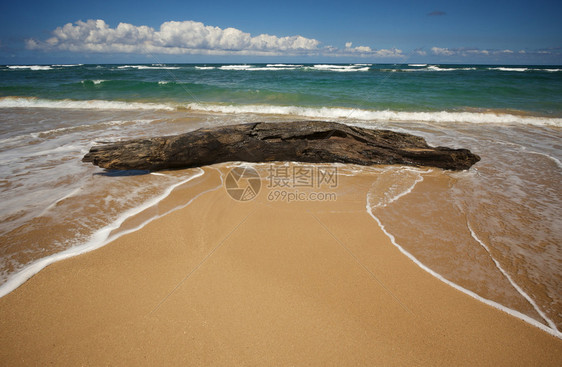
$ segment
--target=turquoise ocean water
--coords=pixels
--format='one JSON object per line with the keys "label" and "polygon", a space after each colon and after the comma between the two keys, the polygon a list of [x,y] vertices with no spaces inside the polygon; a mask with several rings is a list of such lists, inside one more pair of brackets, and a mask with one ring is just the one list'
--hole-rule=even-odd
{"label": "turquoise ocean water", "polygon": [[[95,100],[158,103],[180,108],[197,108],[200,102],[205,108],[255,105],[256,112],[271,112],[280,107],[307,108],[337,107],[358,109],[374,113],[378,111],[413,112],[473,112],[493,110],[549,117],[562,117],[562,71],[559,67],[531,66],[431,65],[420,64],[400,65],[351,64],[345,65],[305,64],[197,65],[152,64],[146,65],[5,66],[0,68],[0,96],[35,98],[48,101],[72,100],[81,101]],[[15,105],[16,101],[3,101],[2,106]]]}
{"label": "turquoise ocean water", "polygon": [[339,168],[344,171],[373,176],[373,192],[388,191],[388,202],[374,202],[375,194],[365,198],[366,210],[411,257],[449,282],[498,307],[515,312],[518,316],[558,336],[562,325],[562,66],[379,64],[146,64],[138,65],[0,65],[0,294],[5,294],[51,261],[105,245],[113,229],[129,216],[157,202],[174,187],[201,174],[200,169],[136,175],[103,171],[79,160],[97,142],[186,132],[196,128],[245,122],[314,119],[336,121],[352,125],[401,131],[423,136],[430,144],[467,148],[483,157],[471,170],[457,173],[396,167],[383,171],[366,167]]}

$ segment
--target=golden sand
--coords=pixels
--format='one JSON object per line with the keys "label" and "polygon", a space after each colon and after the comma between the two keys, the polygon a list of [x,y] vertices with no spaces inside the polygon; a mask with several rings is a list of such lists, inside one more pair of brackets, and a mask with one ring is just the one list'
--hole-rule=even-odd
{"label": "golden sand", "polygon": [[[151,222],[142,229],[123,236],[103,248],[49,266],[13,292],[0,299],[0,366],[88,365],[283,366],[412,365],[435,366],[558,366],[562,364],[562,341],[522,321],[475,300],[432,277],[397,250],[365,210],[365,196],[369,186],[369,177],[347,177],[349,185],[341,182],[337,202],[293,202],[271,201],[263,194],[248,203],[231,200],[222,184],[217,167],[205,167],[206,174],[177,189],[157,207],[161,213],[197,197],[190,204]],[[133,222],[142,222],[145,213],[123,225],[131,227]],[[342,187],[354,187],[345,193]]]}

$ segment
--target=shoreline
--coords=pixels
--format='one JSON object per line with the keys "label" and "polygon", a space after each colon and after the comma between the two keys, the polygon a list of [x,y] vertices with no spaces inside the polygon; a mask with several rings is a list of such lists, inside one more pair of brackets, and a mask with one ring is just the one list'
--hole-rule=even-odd
{"label": "shoreline", "polygon": [[473,299],[436,279],[404,256],[365,209],[365,195],[370,183],[365,177],[346,177],[356,190],[335,203],[309,202],[272,202],[259,197],[248,203],[234,202],[221,187],[224,167],[204,167],[205,174],[188,185],[180,185],[155,206],[159,216],[142,214],[124,220],[113,241],[97,250],[50,265],[13,292],[0,299],[1,322],[0,343],[5,346],[0,359],[13,364],[37,357],[36,363],[56,361],[60,364],[134,362],[147,364],[165,358],[170,362],[188,362],[204,364],[291,364],[348,364],[381,361],[391,364],[470,364],[523,365],[541,360],[543,365],[557,365],[562,359],[562,341],[518,319]]}
{"label": "shoreline", "polygon": [[216,102],[191,102],[187,103],[176,101],[121,101],[97,99],[50,99],[42,97],[16,96],[0,96],[0,109],[40,109],[53,110],[102,111],[107,110],[119,112],[142,111],[149,113],[169,113],[188,112],[195,115],[257,115],[256,121],[267,119],[301,120],[306,119],[337,121],[343,122],[350,121],[354,124],[372,126],[373,123],[394,123],[398,122],[411,123],[443,124],[450,123],[464,123],[480,125],[515,126],[533,126],[539,128],[561,129],[562,125],[562,117],[558,114],[550,115],[543,112],[530,110],[521,110],[510,108],[485,108],[467,107],[463,109],[455,108],[445,108],[430,110],[419,109],[409,110],[395,110],[364,106],[350,107],[336,105],[330,106],[298,105],[280,105],[264,103],[245,103],[239,104]]}
{"label": "shoreline", "polygon": [[25,266],[25,267],[8,278],[6,282],[0,285],[0,299],[24,284],[28,280],[37,274],[46,267],[57,262],[87,253],[107,245],[121,236],[136,230],[142,229],[147,223],[160,217],[160,216],[151,217],[137,227],[125,231],[121,231],[116,235],[113,233],[121,228],[124,222],[150,209],[169,196],[174,189],[187,183],[192,180],[202,176],[204,172],[202,169],[201,172],[192,176],[187,179],[168,187],[164,193],[151,199],[139,206],[126,211],[113,222],[102,228],[96,231],[91,235],[89,240],[85,243],[37,260]]}

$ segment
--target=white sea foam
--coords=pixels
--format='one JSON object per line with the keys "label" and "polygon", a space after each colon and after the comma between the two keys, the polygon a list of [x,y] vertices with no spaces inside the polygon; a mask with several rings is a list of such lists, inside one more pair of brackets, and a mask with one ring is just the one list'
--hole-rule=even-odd
{"label": "white sea foam", "polygon": [[427,66],[427,70],[436,71],[454,71],[458,69],[454,68],[442,68],[437,66],[431,65],[429,66]]}
{"label": "white sea foam", "polygon": [[91,82],[92,83],[95,85],[98,85],[103,83],[107,81],[106,80],[102,80],[101,79],[97,80],[82,80],[81,83],[84,84]]}
{"label": "white sea foam", "polygon": [[558,167],[558,168],[562,169],[562,162],[557,158],[548,154],[540,152],[532,151],[527,151],[527,153],[532,154],[540,155],[547,158],[548,159],[553,161]]}
{"label": "white sea foam", "polygon": [[248,70],[254,67],[251,65],[224,65],[219,68],[222,70]]}
{"label": "white sea foam", "polygon": [[461,67],[463,68],[456,67],[446,68],[433,65],[421,64],[409,64],[408,66],[414,68],[410,69],[381,69],[381,71],[400,72],[442,72],[463,71],[467,71],[478,70],[474,67]]}
{"label": "white sea foam", "polygon": [[505,71],[510,72],[524,72],[529,70],[528,68],[524,68],[506,67],[493,67],[487,69],[490,70]]}
{"label": "white sea foam", "polygon": [[298,68],[303,66],[304,65],[290,64],[267,64],[266,67],[275,68]]}
{"label": "white sea foam", "polygon": [[52,70],[52,66],[42,65],[11,65],[6,67],[10,68],[8,69],[17,70],[28,70],[39,71]]}
{"label": "white sea foam", "polygon": [[553,330],[557,330],[555,323],[549,318],[545,315],[535,302],[511,277],[503,268],[499,262],[493,257],[488,246],[482,241],[477,236],[471,227],[469,222],[467,222],[467,226],[474,240],[482,246],[487,252],[494,263],[496,267],[506,278],[510,283],[517,291],[522,296],[530,303],[537,312],[548,324]]}
{"label": "white sea foam", "polygon": [[[17,136],[20,138],[23,138],[29,136],[35,139],[42,138],[53,135],[58,135],[62,133],[66,133],[76,131],[81,131],[86,129],[91,128],[95,129],[101,126],[115,126],[127,124],[147,124],[152,122],[155,120],[147,119],[139,119],[135,120],[117,120],[105,121],[93,124],[85,124],[58,128],[35,132],[24,135]],[[5,142],[4,140],[0,140],[0,143]]]}
{"label": "white sea foam", "polygon": [[187,105],[190,110],[197,111],[228,113],[247,113],[281,115],[300,116],[310,118],[343,119],[349,119],[370,121],[425,122],[463,122],[483,124],[525,124],[529,125],[562,127],[562,118],[555,118],[528,116],[521,116],[509,114],[472,112],[451,112],[447,111],[429,112],[416,112],[381,110],[369,110],[334,107],[323,107],[317,108],[313,107],[258,105],[232,105],[192,103]]}
{"label": "white sea foam", "polygon": [[115,110],[175,110],[176,108],[170,105],[150,103],[129,102],[98,100],[86,100],[82,101],[74,100],[51,100],[34,98],[16,97],[5,97],[0,99],[0,108],[47,108],[70,109],[82,109]]}
{"label": "white sea foam", "polygon": [[[242,113],[299,116],[310,118],[333,119],[348,119],[377,122],[450,122],[484,124],[522,124],[526,125],[562,127],[562,118],[518,115],[505,113],[485,112],[454,112],[446,111],[420,112],[381,110],[370,110],[335,107],[309,107],[265,105],[232,105],[205,103],[191,103],[185,106],[192,111],[223,113]],[[54,100],[20,97],[2,97],[0,101],[0,108],[43,108],[76,109],[123,110],[161,110],[172,111],[176,110],[177,106],[170,104],[93,100],[78,101],[74,100]]]}
{"label": "white sea foam", "polygon": [[[158,218],[168,213],[163,214],[149,219],[140,225],[133,229],[117,233],[118,234],[112,236],[111,233],[118,228],[129,218],[155,205],[169,196],[175,188],[203,175],[204,171],[199,168],[199,172],[193,175],[188,178],[170,186],[165,192],[137,207],[126,211],[115,221],[94,233],[86,243],[73,247],[61,252],[35,261],[16,273],[12,274],[0,287],[0,297],[4,296],[17,288],[45,267],[53,263],[95,250],[124,235],[140,229],[153,220]],[[187,205],[202,194],[201,193],[187,203]]]}
{"label": "white sea foam", "polygon": [[493,70],[509,72],[525,72],[529,71],[534,72],[558,72],[562,70],[562,69],[555,69],[537,68],[533,68],[503,67],[491,67],[493,68],[488,68],[488,70]]}
{"label": "white sea foam", "polygon": [[263,67],[252,65],[225,65],[220,67],[221,70],[236,71],[272,71],[289,70],[293,70],[297,68],[290,65],[280,66],[284,64],[279,64],[275,65],[271,65],[267,65]]}
{"label": "white sea foam", "polygon": [[[479,301],[520,319],[556,337],[562,339],[562,333],[555,328],[552,328],[545,325],[526,315],[483,297],[445,278],[421,262],[414,256],[397,243],[395,237],[389,232],[386,229],[378,217],[374,215],[373,210],[381,205],[382,203],[375,204],[371,203],[371,197],[368,193],[366,201],[366,212],[372,217],[394,246],[402,253],[422,269],[441,281],[450,286],[474,298]],[[415,181],[416,182],[404,191],[408,193],[411,192],[417,183],[422,182],[417,180]],[[401,193],[397,195],[404,196],[405,194]],[[394,202],[397,198],[393,200]]]}
{"label": "white sea foam", "polygon": [[322,64],[317,64],[313,66],[313,69],[318,70],[324,71],[347,72],[361,72],[368,71],[369,67],[368,66],[364,66],[360,64],[348,65],[342,65]]}
{"label": "white sea foam", "polygon": [[251,71],[273,71],[290,70],[294,70],[297,68],[291,67],[256,67],[248,70]]}
{"label": "white sea foam", "polygon": [[216,69],[216,67],[210,66],[195,66],[195,69],[202,70],[211,70]]}
{"label": "white sea foam", "polygon": [[64,200],[73,196],[80,192],[83,189],[79,187],[64,195],[60,198],[56,200],[51,204],[46,207],[38,216],[38,217],[42,217],[43,216],[50,210],[56,206],[56,205]]}
{"label": "white sea foam", "polygon": [[432,65],[428,66],[427,66],[426,70],[433,71],[465,71],[476,70],[476,68],[475,67],[455,68],[444,68]]}
{"label": "white sea foam", "polygon": [[171,70],[180,69],[180,67],[168,66],[158,65],[154,66],[142,65],[123,65],[121,66],[117,66],[118,69],[128,69],[149,70],[157,70],[161,69],[166,70]]}

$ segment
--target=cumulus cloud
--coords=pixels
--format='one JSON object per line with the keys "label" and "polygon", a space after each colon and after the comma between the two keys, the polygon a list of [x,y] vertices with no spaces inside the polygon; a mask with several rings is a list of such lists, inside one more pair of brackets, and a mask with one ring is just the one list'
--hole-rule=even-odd
{"label": "cumulus cloud", "polygon": [[449,49],[447,48],[433,47],[432,46],[431,51],[434,55],[445,56],[451,56],[455,54],[455,51]]}
{"label": "cumulus cloud", "polygon": [[387,58],[401,58],[405,56],[401,50],[395,48],[391,49],[381,49],[377,50],[372,48],[368,46],[359,46],[353,47],[353,42],[345,42],[345,50],[338,50],[336,49],[332,50],[332,56],[357,56],[364,57]]}
{"label": "cumulus cloud", "polygon": [[353,42],[346,42],[344,50],[331,46],[320,47],[320,41],[298,35],[281,37],[267,34],[262,34],[255,36],[235,28],[220,28],[193,21],[169,21],[161,24],[159,29],[146,26],[137,26],[126,23],[120,23],[112,29],[104,20],[88,20],[69,23],[54,30],[51,37],[43,41],[32,39],[26,40],[26,48],[34,50],[57,50],[90,53],[95,52],[99,53],[176,54],[241,55],[293,55],[341,57],[348,56],[382,58],[401,58],[405,57],[401,50],[395,48],[389,49],[374,49],[368,46],[353,46]]}
{"label": "cumulus cloud", "polygon": [[373,51],[370,47],[366,46],[362,46],[352,47],[353,43],[351,42],[346,42],[345,44],[345,48],[346,52],[368,53],[372,53]]}
{"label": "cumulus cloud", "polygon": [[273,35],[263,34],[253,37],[249,34],[235,28],[220,28],[193,21],[169,21],[162,24],[158,30],[147,26],[137,26],[126,23],[120,23],[114,29],[102,20],[89,20],[69,23],[61,27],[57,27],[53,32],[53,36],[45,41],[40,41],[32,39],[26,41],[27,49],[52,49],[79,52],[102,52],[183,54],[188,53],[213,54],[257,54],[300,53],[318,50],[319,40],[297,36],[278,37]]}

